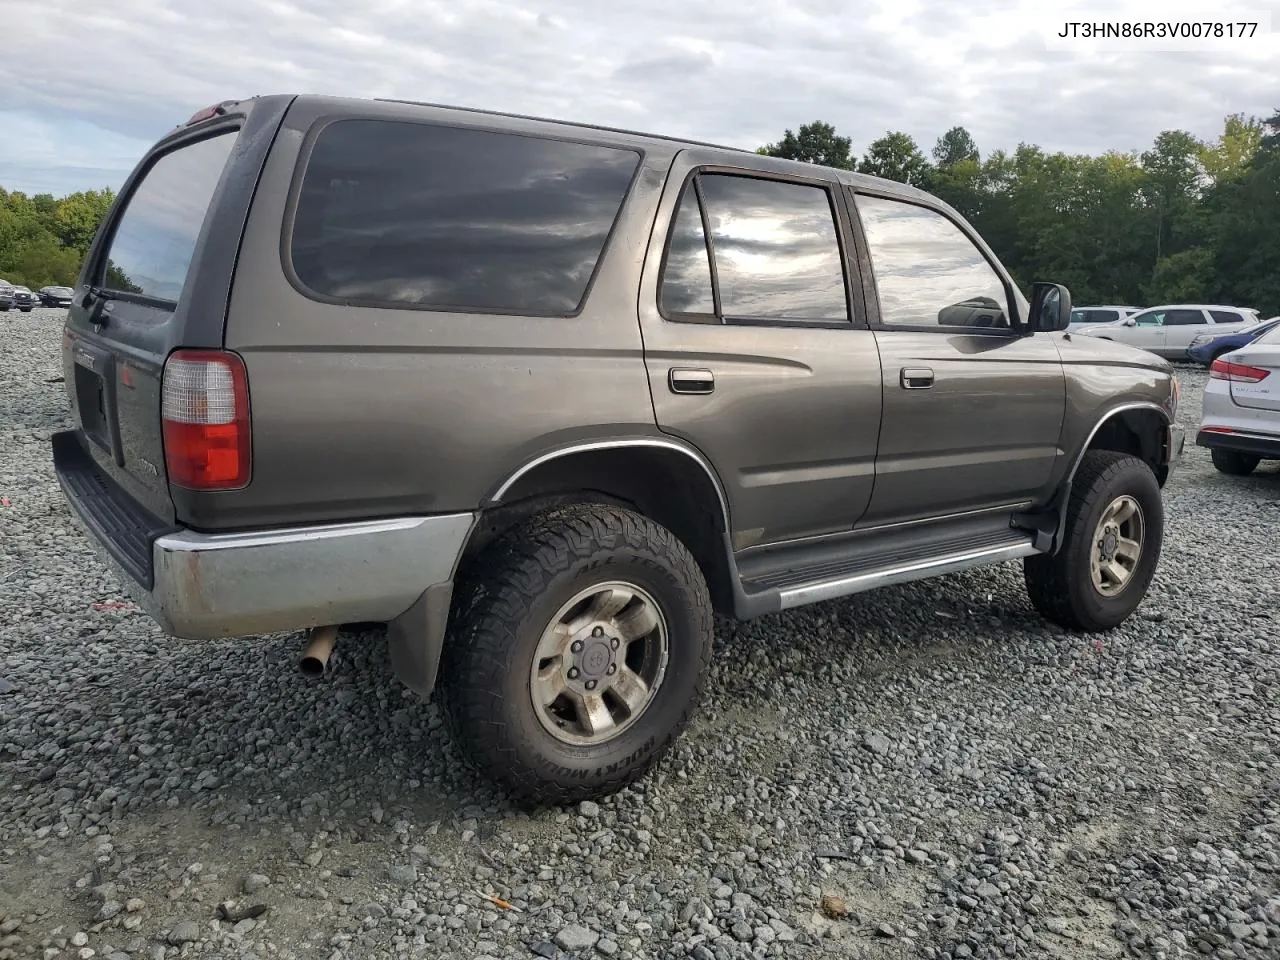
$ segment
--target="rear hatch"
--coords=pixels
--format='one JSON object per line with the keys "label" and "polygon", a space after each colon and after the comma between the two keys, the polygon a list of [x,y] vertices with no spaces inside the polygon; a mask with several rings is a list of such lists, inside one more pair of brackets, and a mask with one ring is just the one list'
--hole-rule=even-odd
{"label": "rear hatch", "polygon": [[209,108],[161,141],[146,156],[131,175],[92,244],[65,321],[63,353],[65,383],[73,421],[96,465],[147,511],[171,523],[176,518],[166,470],[161,417],[161,381],[166,359],[175,348],[217,349],[222,346],[226,308],[244,224],[262,165],[291,97],[268,97]]}
{"label": "rear hatch", "polygon": [[1242,350],[1229,354],[1224,359],[1232,366],[1232,374],[1229,383],[1232,400],[1238,406],[1252,409],[1277,411],[1275,432],[1280,433],[1280,328],[1275,328]]}

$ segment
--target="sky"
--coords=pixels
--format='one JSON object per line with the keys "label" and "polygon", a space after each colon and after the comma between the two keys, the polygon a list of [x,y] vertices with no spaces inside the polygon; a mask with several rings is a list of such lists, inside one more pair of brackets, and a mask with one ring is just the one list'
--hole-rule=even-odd
{"label": "sky", "polygon": [[[928,152],[939,135],[956,123],[968,128],[983,153],[1025,142],[1072,153],[1146,149],[1160,130],[1177,128],[1212,140],[1229,112],[1268,117],[1280,104],[1280,35],[1280,0],[1105,0],[368,0],[112,0],[0,0],[6,42],[0,57],[0,187],[57,194],[119,184],[150,143],[200,108],[220,100],[270,93],[301,92],[424,100],[584,121],[754,148],[812,120],[826,120],[851,139],[856,154],[888,130],[905,130]],[[1066,21],[1207,21],[1258,22],[1255,36],[1211,41],[1094,41],[1056,37]],[[20,37],[27,52],[14,55]]]}

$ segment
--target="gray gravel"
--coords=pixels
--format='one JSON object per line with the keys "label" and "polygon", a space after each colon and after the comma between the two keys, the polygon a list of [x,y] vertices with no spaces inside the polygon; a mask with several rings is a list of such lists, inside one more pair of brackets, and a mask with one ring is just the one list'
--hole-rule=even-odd
{"label": "gray gravel", "polygon": [[[50,469],[47,436],[66,421],[58,355],[60,312],[0,315],[0,654],[0,957],[515,958],[979,957],[1280,957],[1280,643],[1278,631],[1280,472],[1272,465],[1245,481],[1217,476],[1203,451],[1191,448],[1167,493],[1170,528],[1158,580],[1136,619],[1103,639],[1077,637],[1043,625],[1025,600],[1017,564],[894,589],[720,630],[709,704],[653,779],[610,800],[527,817],[471,775],[442,733],[439,712],[395,685],[377,634],[344,636],[327,680],[312,684],[296,672],[299,636],[199,644],[168,640],[130,604],[70,524]],[[1184,423],[1195,426],[1204,374],[1184,370]]]}

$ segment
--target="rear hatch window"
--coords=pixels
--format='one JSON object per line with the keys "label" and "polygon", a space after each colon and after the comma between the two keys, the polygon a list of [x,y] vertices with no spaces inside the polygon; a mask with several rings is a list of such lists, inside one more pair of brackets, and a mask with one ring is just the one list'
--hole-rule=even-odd
{"label": "rear hatch window", "polygon": [[234,130],[204,139],[161,156],[131,197],[115,227],[110,245],[103,285],[109,291],[130,294],[150,300],[176,303],[181,294],[204,218],[236,138]]}
{"label": "rear hatch window", "polygon": [[71,411],[97,464],[151,511],[162,517],[173,513],[165,472],[161,422],[161,372],[170,348],[183,342],[176,311],[188,279],[202,230],[239,131],[225,128],[222,132],[178,145],[154,157],[110,225],[105,253],[86,277],[96,296],[72,300],[66,325],[72,339],[63,357]]}

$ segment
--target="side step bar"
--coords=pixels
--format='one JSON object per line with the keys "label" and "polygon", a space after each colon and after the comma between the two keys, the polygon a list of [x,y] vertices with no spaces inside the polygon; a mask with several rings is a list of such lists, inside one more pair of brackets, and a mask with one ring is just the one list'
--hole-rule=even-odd
{"label": "side step bar", "polygon": [[1003,513],[942,520],[935,523],[841,533],[804,541],[794,541],[743,551],[735,557],[739,578],[738,606],[749,616],[784,610],[889,586],[1036,555],[1051,545],[1051,539],[1033,529],[1020,514]]}
{"label": "side step bar", "polygon": [[786,588],[779,591],[780,608],[785,610],[813,603],[842,597],[878,588],[961,571],[972,568],[1025,557],[1038,553],[1030,538],[1023,538],[1014,542],[956,553],[885,568],[855,573],[849,575]]}

